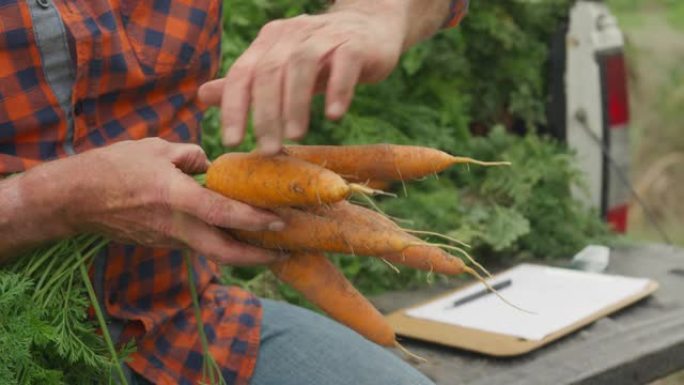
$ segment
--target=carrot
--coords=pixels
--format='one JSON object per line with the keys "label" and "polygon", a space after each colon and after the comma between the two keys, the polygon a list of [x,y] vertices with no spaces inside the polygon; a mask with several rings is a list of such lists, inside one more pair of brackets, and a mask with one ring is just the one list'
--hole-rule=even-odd
{"label": "carrot", "polygon": [[318,215],[331,218],[337,221],[350,221],[361,222],[371,226],[382,225],[397,230],[402,230],[397,224],[387,217],[374,211],[347,201],[341,201],[328,206],[322,206],[309,208],[308,210],[317,214]]}
{"label": "carrot", "polygon": [[[328,207],[324,206],[309,209],[319,215],[327,217],[339,222],[351,222],[370,227],[379,227],[388,231],[401,233],[406,240],[413,240],[413,245],[408,247],[397,253],[389,253],[385,255],[371,254],[369,255],[383,258],[386,262],[400,264],[413,268],[442,274],[455,275],[470,272],[461,259],[453,256],[442,250],[439,246],[459,251],[476,266],[482,270],[486,275],[490,276],[489,272],[472,258],[469,254],[460,248],[449,245],[430,244],[410,234],[413,230],[402,229],[394,222],[385,216],[367,208],[342,201]],[[414,231],[418,233],[424,233],[439,236],[443,235],[430,232]],[[449,237],[443,236],[455,241]]]}
{"label": "carrot", "polygon": [[330,169],[350,181],[363,183],[372,180],[390,181],[397,180],[401,181],[421,178],[442,171],[455,164],[467,163],[486,166],[503,165],[510,165],[510,162],[483,162],[471,158],[454,156],[439,150],[425,147],[387,144],[373,144],[371,145],[334,146],[287,146],[284,151],[289,155],[321,166]]}
{"label": "carrot", "polygon": [[285,229],[281,231],[257,231],[231,230],[231,234],[240,240],[266,248],[296,251],[309,250],[373,256],[396,253],[410,246],[425,243],[420,240],[400,230],[365,219],[348,218],[343,220],[329,215],[323,215],[298,209],[288,208],[277,208],[272,210],[286,223]]}
{"label": "carrot", "polygon": [[364,298],[332,263],[322,254],[322,253],[313,252],[309,253],[296,253],[286,260],[271,265],[270,269],[280,280],[296,289],[308,300],[320,308],[332,318],[356,331],[369,340],[384,346],[395,346],[396,338],[394,331],[377,309]]}
{"label": "carrot", "polygon": [[385,260],[391,263],[403,265],[412,268],[420,270],[449,275],[457,275],[465,273],[470,274],[470,270],[461,259],[451,255],[438,247],[427,245],[418,245],[409,247],[398,253],[391,254],[380,256]]}
{"label": "carrot", "polygon": [[206,181],[207,187],[228,197],[257,207],[270,208],[288,206],[309,206],[335,202],[346,199],[354,190],[371,194],[372,190],[359,185],[350,184],[334,172],[302,160],[282,155],[267,157],[254,153],[229,153],[223,155],[214,161],[207,172]]}

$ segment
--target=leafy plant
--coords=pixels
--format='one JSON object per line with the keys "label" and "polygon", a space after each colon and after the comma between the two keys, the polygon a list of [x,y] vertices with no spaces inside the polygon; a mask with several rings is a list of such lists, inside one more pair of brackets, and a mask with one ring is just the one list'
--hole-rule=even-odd
{"label": "leafy plant", "polygon": [[[113,373],[118,372],[119,362],[131,350],[129,345],[120,352],[116,352],[110,342],[96,333],[96,323],[88,319],[88,309],[94,301],[94,294],[87,278],[86,266],[92,258],[107,243],[99,237],[84,235],[50,245],[33,251],[16,259],[12,264],[0,270],[0,383],[22,385],[83,384],[110,383]],[[94,309],[97,313],[100,309],[95,305]]]}
{"label": "leafy plant", "polygon": [[[546,80],[548,45],[552,34],[568,12],[571,0],[510,1],[495,0],[486,2],[471,2],[469,14],[459,28],[446,31],[408,51],[389,78],[377,85],[359,86],[349,113],[339,123],[324,120],[321,97],[315,100],[309,133],[304,142],[311,144],[352,144],[382,142],[424,145],[485,160],[511,160],[515,166],[501,169],[457,168],[438,178],[406,185],[407,196],[400,199],[383,199],[379,205],[391,215],[412,220],[415,227],[453,235],[474,244],[473,254],[490,262],[518,257],[558,258],[570,256],[588,242],[607,239],[608,232],[595,213],[581,206],[571,195],[571,186],[581,186],[581,176],[574,170],[572,155],[560,144],[534,134],[536,127],[545,123]],[[234,0],[232,13],[225,21],[225,30],[231,32],[224,41],[224,71],[246,47],[266,20],[317,9],[295,0],[277,3]],[[362,291],[370,293],[425,283],[430,277],[424,273],[403,270],[399,276],[378,260],[335,256],[335,261]],[[300,302],[298,297],[257,268],[227,269],[226,282],[244,285],[262,294]],[[224,152],[218,138],[218,113],[214,109],[205,120],[204,146],[212,158]],[[520,120],[529,133],[524,136],[516,136],[505,129],[513,119]],[[250,135],[240,150],[253,149],[254,139]],[[399,184],[394,191],[403,195],[403,187]],[[473,128],[485,136],[472,135]]]}

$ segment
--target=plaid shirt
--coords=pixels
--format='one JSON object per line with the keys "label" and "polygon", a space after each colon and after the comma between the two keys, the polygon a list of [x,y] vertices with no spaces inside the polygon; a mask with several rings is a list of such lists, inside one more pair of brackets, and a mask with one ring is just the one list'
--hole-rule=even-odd
{"label": "plaid shirt", "polygon": [[[221,0],[88,0],[55,2],[69,35],[72,60],[76,73],[71,103],[73,123],[71,127],[46,78],[27,2],[0,0],[0,175],[22,171],[43,161],[81,152],[118,141],[156,136],[174,142],[199,142],[199,124],[203,110],[196,100],[196,88],[216,74],[219,58]],[[104,302],[110,317],[129,321],[124,336],[137,338],[137,349],[128,365],[155,384],[198,384],[201,378],[202,352],[192,309],[186,268],[179,251],[112,244],[108,249],[104,288]],[[194,266],[210,348],[228,384],[247,385],[256,363],[259,341],[261,310],[258,300],[246,291],[215,285],[216,266],[197,256]]]}
{"label": "plaid shirt", "polygon": [[[198,142],[203,108],[196,99],[196,89],[216,73],[219,60],[221,0],[54,0],[67,30],[75,77],[69,111],[61,107],[45,75],[40,51],[36,44],[29,8],[25,0],[0,0],[0,175],[23,171],[44,161],[59,158],[123,140],[159,137],[174,142]],[[128,365],[155,384],[198,384],[201,378],[202,354],[191,303],[187,272],[180,251],[113,244],[108,249],[104,282],[104,302],[110,317],[128,321],[124,337],[136,338],[137,348]],[[200,256],[194,260],[195,279],[201,298],[203,319],[211,350],[228,384],[247,385],[256,364],[262,310],[257,299],[243,290],[216,285],[217,267]],[[454,0],[447,25],[455,25],[466,11],[467,0]],[[73,117],[73,125],[68,125],[68,113]]]}
{"label": "plaid shirt", "polygon": [[449,28],[457,26],[463,18],[467,13],[469,4],[469,0],[451,0],[449,10],[449,14],[443,27]]}

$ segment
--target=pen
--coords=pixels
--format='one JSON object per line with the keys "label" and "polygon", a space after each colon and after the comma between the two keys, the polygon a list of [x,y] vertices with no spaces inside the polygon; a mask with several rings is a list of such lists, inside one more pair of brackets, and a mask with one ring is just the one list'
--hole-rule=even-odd
{"label": "pen", "polygon": [[[484,289],[466,296],[462,298],[455,301],[449,306],[445,309],[453,308],[483,297],[491,293],[491,292],[488,288],[484,288]],[[507,279],[491,285],[492,289],[499,291],[503,289],[512,285],[512,279]]]}

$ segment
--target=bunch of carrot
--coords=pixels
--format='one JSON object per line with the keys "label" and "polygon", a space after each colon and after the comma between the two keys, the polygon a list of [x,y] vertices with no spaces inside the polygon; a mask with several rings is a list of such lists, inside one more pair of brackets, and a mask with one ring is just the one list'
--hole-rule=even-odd
{"label": "bunch of carrot", "polygon": [[[324,255],[331,252],[382,258],[387,262],[438,273],[454,275],[468,273],[481,279],[478,273],[459,258],[451,255],[441,248],[450,246],[430,244],[415,236],[382,214],[346,201],[352,193],[372,194],[377,191],[365,186],[371,181],[376,182],[405,181],[435,174],[455,164],[468,163],[487,165],[500,165],[506,162],[485,163],[468,158],[455,157],[441,151],[425,147],[378,144],[357,146],[288,146],[280,155],[265,157],[256,153],[228,153],[214,161],[207,173],[207,187],[233,199],[274,211],[286,222],[286,229],[281,231],[233,231],[232,235],[238,239],[262,247],[289,251],[292,257],[270,265],[271,271],[281,280],[299,291],[310,301],[338,321],[350,327],[368,339],[383,346],[397,347],[405,351],[397,342],[395,333],[382,316],[353,286]],[[464,251],[452,245],[452,249]]]}

